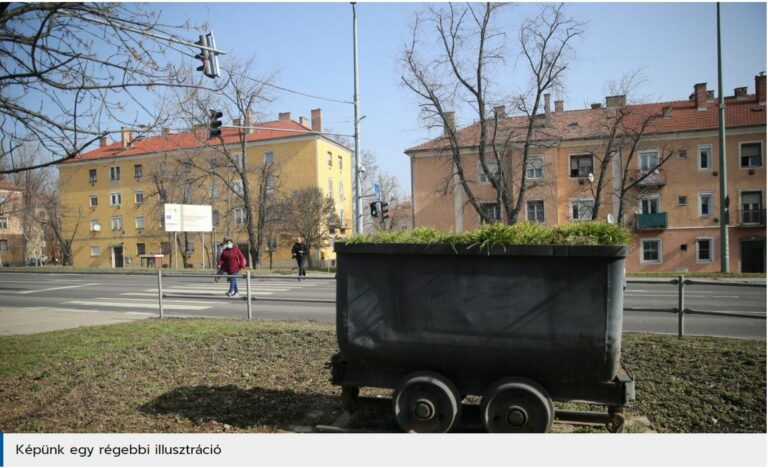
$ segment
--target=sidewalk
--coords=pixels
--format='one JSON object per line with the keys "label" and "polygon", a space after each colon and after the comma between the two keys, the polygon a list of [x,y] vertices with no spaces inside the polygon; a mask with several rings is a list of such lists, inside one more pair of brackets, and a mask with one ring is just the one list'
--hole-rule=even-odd
{"label": "sidewalk", "polygon": [[66,309],[60,309],[44,307],[14,308],[2,307],[0,311],[0,336],[33,334],[74,328],[85,326],[105,325],[135,321],[155,316],[156,314],[106,312]]}

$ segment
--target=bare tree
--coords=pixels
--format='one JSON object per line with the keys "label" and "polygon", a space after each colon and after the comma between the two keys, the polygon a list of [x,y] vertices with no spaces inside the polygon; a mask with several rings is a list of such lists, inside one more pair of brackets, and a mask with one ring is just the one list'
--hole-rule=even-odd
{"label": "bare tree", "polygon": [[[102,137],[120,131],[120,127],[148,131],[160,124],[157,109],[162,109],[164,104],[148,97],[157,89],[187,85],[180,81],[178,71],[165,56],[171,51],[189,47],[172,45],[191,27],[187,25],[172,26],[159,23],[157,12],[146,11],[146,6],[130,3],[0,3],[0,94],[0,160],[4,163],[0,173],[10,173],[57,164],[75,156]],[[39,146],[45,157],[30,166],[16,160],[15,153],[25,145]],[[146,102],[158,102],[156,109],[151,109]]]}
{"label": "bare tree", "polygon": [[[330,231],[329,226],[331,219],[335,216],[334,209],[335,205],[333,199],[329,197],[325,197],[317,187],[305,187],[294,191],[282,200],[279,206],[280,217],[284,234],[301,236],[310,250],[314,247],[322,247],[329,238]],[[312,266],[311,255],[307,255],[310,267]]]}
{"label": "bare tree", "polygon": [[[531,149],[540,146],[554,146],[556,139],[546,131],[546,121],[539,112],[545,94],[561,86],[561,81],[568,64],[570,43],[582,33],[582,25],[564,16],[563,6],[545,6],[537,16],[523,22],[519,34],[519,44],[529,82],[528,88],[513,99],[513,108],[523,115],[521,120],[506,119],[498,106],[493,106],[493,96],[502,94],[490,91],[492,68],[506,59],[503,46],[504,35],[493,25],[504,4],[487,3],[480,6],[473,3],[461,8],[450,4],[447,10],[429,10],[429,20],[416,19],[410,43],[404,52],[402,60],[406,71],[402,78],[403,84],[420,98],[423,113],[429,119],[440,123],[444,129],[444,142],[451,157],[457,183],[483,222],[495,222],[495,217],[480,205],[466,161],[461,150],[468,147],[476,149],[480,170],[488,179],[507,223],[515,223],[522,207],[527,186],[525,170]],[[472,127],[477,134],[463,135],[456,128],[452,106],[459,102],[467,103],[476,122]],[[439,54],[431,59],[422,58],[418,53],[430,50],[430,46],[422,42],[422,36],[429,36],[429,32],[436,34]],[[426,35],[422,30],[424,25],[430,28]]]}
{"label": "bare tree", "polygon": [[[77,234],[80,223],[83,217],[82,208],[70,209],[64,208],[61,203],[58,191],[54,191],[43,196],[42,200],[41,210],[37,210],[34,214],[34,221],[50,230],[61,250],[62,260],[62,264],[66,266],[73,266],[73,241]],[[71,232],[64,231],[64,226],[74,226]]]}
{"label": "bare tree", "polygon": [[[222,136],[210,139],[205,129],[194,132],[203,149],[184,156],[184,161],[199,171],[215,178],[239,201],[237,208],[242,208],[245,216],[244,223],[249,243],[249,256],[254,266],[258,266],[270,223],[274,218],[269,214],[275,202],[279,180],[279,166],[265,157],[248,160],[248,139],[257,124],[255,110],[272,100],[267,91],[274,73],[268,72],[258,79],[251,79],[252,62],[238,63],[234,62],[227,69],[221,92],[212,93],[208,90],[199,87],[187,89],[185,93],[177,93],[175,97],[178,108],[178,117],[199,130],[210,123],[209,110],[218,110],[229,116],[236,116],[234,120],[238,125],[222,129]],[[203,150],[209,155],[207,160],[199,157]]]}

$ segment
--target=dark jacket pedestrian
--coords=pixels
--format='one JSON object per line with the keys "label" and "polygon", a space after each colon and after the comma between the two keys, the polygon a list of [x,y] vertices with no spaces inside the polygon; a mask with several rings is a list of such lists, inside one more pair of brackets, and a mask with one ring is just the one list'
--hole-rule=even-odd
{"label": "dark jacket pedestrian", "polygon": [[243,254],[236,245],[234,245],[231,239],[225,239],[225,247],[220,256],[218,262],[218,267],[229,275],[228,279],[230,284],[230,287],[227,293],[227,296],[233,296],[238,294],[238,290],[236,274],[243,268],[245,267],[247,262]]}
{"label": "dark jacket pedestrian", "polygon": [[292,257],[296,259],[298,268],[298,277],[306,276],[306,271],[304,266],[308,249],[306,245],[300,237],[295,240],[296,241],[291,250],[292,254]]}

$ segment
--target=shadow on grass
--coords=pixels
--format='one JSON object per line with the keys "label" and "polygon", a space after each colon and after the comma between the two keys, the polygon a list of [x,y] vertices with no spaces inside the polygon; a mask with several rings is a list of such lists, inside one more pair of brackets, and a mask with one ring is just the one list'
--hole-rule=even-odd
{"label": "shadow on grass", "polygon": [[257,387],[249,389],[243,389],[233,385],[215,387],[207,386],[180,387],[164,394],[140,407],[141,412],[157,415],[175,415],[186,418],[198,424],[213,421],[239,428],[267,427],[274,430],[292,430],[297,426],[321,424],[331,424],[341,409],[341,399],[337,396],[306,393],[297,393],[286,390],[274,390]]}

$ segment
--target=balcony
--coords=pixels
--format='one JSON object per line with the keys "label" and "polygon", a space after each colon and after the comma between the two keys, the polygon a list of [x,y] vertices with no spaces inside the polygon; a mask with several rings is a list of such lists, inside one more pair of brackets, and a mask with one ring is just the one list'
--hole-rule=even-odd
{"label": "balcony", "polygon": [[636,230],[657,230],[666,229],[668,224],[667,212],[661,213],[636,214]]}
{"label": "balcony", "polygon": [[758,227],[766,225],[766,210],[762,209],[756,210],[742,210],[736,212],[737,225],[743,227]]}
{"label": "balcony", "polygon": [[636,186],[643,187],[662,186],[666,184],[666,174],[664,168],[658,168],[651,171],[647,169],[639,169],[634,171],[632,175],[632,181],[639,181]]}

